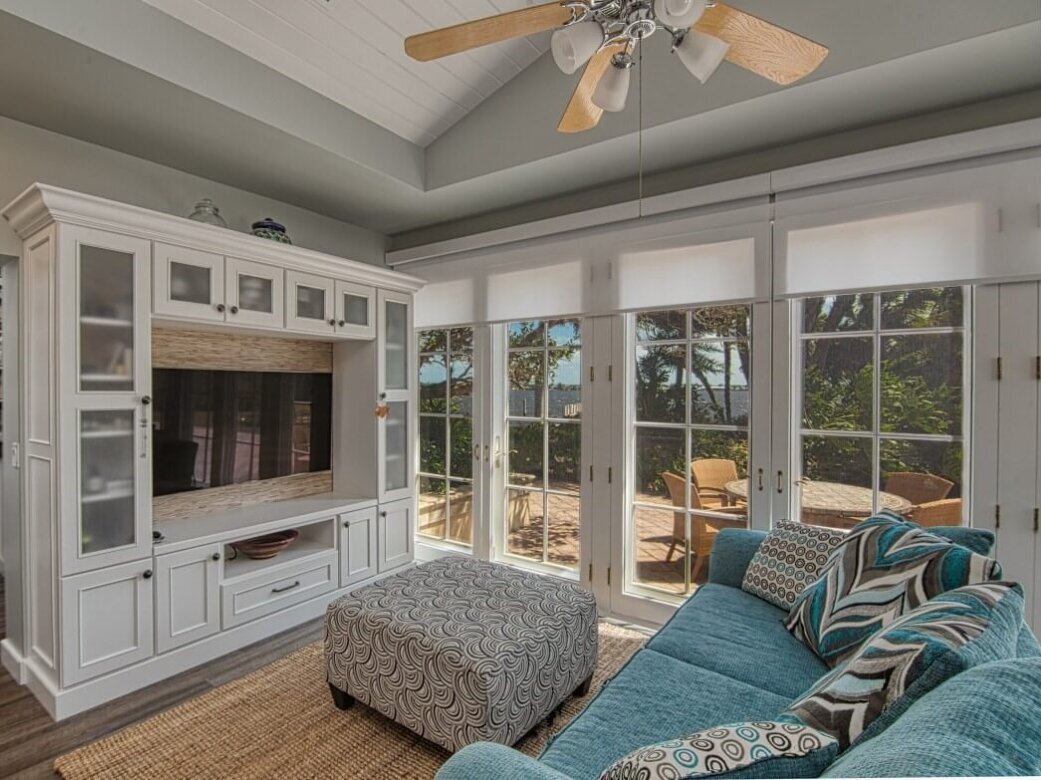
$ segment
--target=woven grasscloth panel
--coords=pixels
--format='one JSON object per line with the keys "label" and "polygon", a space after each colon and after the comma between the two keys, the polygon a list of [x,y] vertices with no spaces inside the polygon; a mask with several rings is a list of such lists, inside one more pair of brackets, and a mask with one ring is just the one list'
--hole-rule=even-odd
{"label": "woven grasscloth panel", "polygon": [[157,327],[152,329],[152,368],[252,371],[332,373],[332,342],[272,337]]}
{"label": "woven grasscloth panel", "polygon": [[333,484],[331,471],[291,475],[157,497],[153,497],[153,520],[176,520],[271,501],[283,500],[330,492]]}

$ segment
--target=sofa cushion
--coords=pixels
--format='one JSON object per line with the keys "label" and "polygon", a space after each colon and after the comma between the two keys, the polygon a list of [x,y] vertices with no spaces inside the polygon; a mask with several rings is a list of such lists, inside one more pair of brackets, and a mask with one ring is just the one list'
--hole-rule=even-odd
{"label": "sofa cushion", "polygon": [[889,726],[915,701],[963,670],[988,662],[1014,658],[1024,609],[1021,587],[1016,583],[992,582],[958,588],[938,596],[901,617],[868,640],[852,657],[789,707],[786,713],[813,727],[837,738],[843,750],[862,737],[869,738]]}
{"label": "sofa cushion", "polygon": [[930,692],[913,704],[886,730],[873,738],[861,740],[825,771],[824,777],[1020,776],[1041,776],[1041,657],[988,663],[963,672]]}
{"label": "sofa cushion", "polygon": [[640,748],[615,762],[601,774],[600,780],[632,780],[638,778],[668,778],[672,780],[689,780],[708,777],[726,778],[771,777],[800,778],[818,777],[837,755],[838,742],[829,735],[801,724],[771,721],[761,721],[718,726],[683,737]]}
{"label": "sofa cushion", "polygon": [[791,699],[810,688],[829,669],[818,657],[784,628],[785,612],[738,588],[709,584],[700,587],[672,618],[647,644],[650,649]]}
{"label": "sofa cushion", "polygon": [[1041,657],[1041,645],[1036,637],[1024,620],[1023,624],[1021,625],[1017,641],[1016,656],[1022,658],[1030,658]]}
{"label": "sofa cushion", "polygon": [[799,522],[779,521],[769,532],[755,553],[747,569],[741,585],[742,589],[782,609],[790,610],[799,594],[818,577],[832,550],[845,539],[846,533],[840,530],[811,525]]}
{"label": "sofa cushion", "polygon": [[892,513],[884,512],[858,524],[832,553],[819,578],[798,597],[787,621],[788,629],[833,668],[854,653],[867,638],[903,614],[941,593],[959,587],[988,581],[1000,576],[1001,567],[996,561],[928,532]]}
{"label": "sofa cushion", "polygon": [[577,780],[593,780],[614,761],[639,747],[724,723],[769,720],[788,705],[788,699],[648,649],[643,649],[634,655],[618,674],[608,682],[582,713],[556,736],[540,757],[545,764]]}

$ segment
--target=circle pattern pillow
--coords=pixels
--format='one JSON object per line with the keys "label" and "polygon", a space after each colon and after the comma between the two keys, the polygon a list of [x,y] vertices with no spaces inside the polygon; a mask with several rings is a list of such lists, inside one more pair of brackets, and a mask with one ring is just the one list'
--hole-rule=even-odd
{"label": "circle pattern pillow", "polygon": [[832,552],[846,536],[846,532],[838,530],[789,521],[779,521],[767,535],[757,550],[747,569],[741,586],[743,590],[759,597],[785,610],[790,610],[799,594],[810,584],[816,580]]}

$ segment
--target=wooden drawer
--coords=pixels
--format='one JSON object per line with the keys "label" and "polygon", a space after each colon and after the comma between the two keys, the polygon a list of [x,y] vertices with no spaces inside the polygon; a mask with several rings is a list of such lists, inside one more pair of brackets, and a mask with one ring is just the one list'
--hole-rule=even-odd
{"label": "wooden drawer", "polygon": [[251,575],[226,582],[221,586],[222,627],[226,629],[242,624],[336,589],[338,577],[338,552],[334,549],[283,566],[275,565]]}

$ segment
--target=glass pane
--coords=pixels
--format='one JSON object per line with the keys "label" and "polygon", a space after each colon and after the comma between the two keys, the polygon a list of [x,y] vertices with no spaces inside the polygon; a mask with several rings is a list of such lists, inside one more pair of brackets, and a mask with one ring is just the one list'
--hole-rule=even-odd
{"label": "glass pane", "polygon": [[446,394],[447,390],[445,360],[444,354],[424,354],[419,357],[420,407],[420,413],[439,413],[444,414],[446,410]]}
{"label": "glass pane", "polygon": [[244,274],[238,274],[238,307],[243,310],[267,313],[273,312],[273,280]]}
{"label": "glass pane", "polygon": [[635,396],[636,419],[640,421],[680,423],[685,423],[686,388],[685,383],[686,347],[681,345],[637,346],[635,371],[636,381]]}
{"label": "glass pane", "polygon": [[419,421],[420,447],[420,470],[425,473],[440,475],[447,474],[446,451],[446,419],[442,417],[432,417],[422,416]]}
{"label": "glass pane", "polygon": [[685,430],[679,429],[666,429],[640,426],[636,429],[635,448],[635,473],[634,488],[636,501],[686,506],[685,493],[684,476],[688,471],[686,464]]}
{"label": "glass pane", "polygon": [[545,381],[545,353],[541,350],[526,350],[522,351],[510,352],[508,356],[509,404],[508,415],[518,417],[541,417],[543,392]]}
{"label": "glass pane", "polygon": [[686,330],[686,311],[661,311],[640,313],[636,315],[636,340],[643,341],[683,340],[687,337]]}
{"label": "glass pane", "polygon": [[389,412],[385,420],[385,490],[392,490],[408,488],[408,475],[409,465],[407,459],[408,423],[408,402],[393,402],[388,404]]}
{"label": "glass pane", "polygon": [[549,450],[548,489],[578,493],[580,487],[581,455],[581,425],[577,423],[548,423]]}
{"label": "glass pane", "polygon": [[211,271],[210,267],[205,267],[171,261],[169,265],[170,280],[169,285],[170,300],[208,305],[212,302],[211,285]]}
{"label": "glass pane", "polygon": [[881,317],[881,328],[886,329],[899,329],[929,327],[962,327],[964,323],[964,296],[963,289],[958,287],[932,288],[884,293],[880,293]]}
{"label": "glass pane", "polygon": [[471,354],[452,354],[450,363],[451,375],[450,390],[451,394],[450,405],[451,414],[456,415],[472,416],[473,370],[473,359]]}
{"label": "glass pane", "polygon": [[449,331],[450,348],[452,352],[461,351],[473,350],[473,328],[456,328]]}
{"label": "glass pane", "polygon": [[886,432],[956,435],[962,434],[963,347],[964,335],[958,333],[887,336],[882,339],[881,386],[881,429]]}
{"label": "glass pane", "polygon": [[466,478],[471,478],[473,474],[473,448],[472,423],[470,419],[453,418],[449,421],[451,444],[450,471],[451,476]]}
{"label": "glass pane", "polygon": [[547,498],[548,514],[548,531],[547,560],[552,563],[565,566],[576,567],[579,561],[579,544],[580,500],[578,496],[568,496],[549,494]]}
{"label": "glass pane", "polygon": [[549,321],[546,325],[547,331],[547,346],[552,347],[576,347],[580,345],[580,337],[581,331],[580,320],[570,320]]}
{"label": "glass pane", "polygon": [[[913,510],[913,516],[924,510],[930,525],[961,524],[961,510],[963,455],[963,442],[939,442],[884,439],[880,443],[880,461],[881,489],[887,494],[899,497],[920,509]],[[884,499],[883,504],[900,511],[905,508],[893,506],[893,502]],[[953,523],[938,522],[949,518]]]}
{"label": "glass pane", "polygon": [[543,558],[543,542],[544,494],[540,491],[523,490],[511,488],[507,490],[507,549],[509,553],[542,562]]}
{"label": "glass pane", "polygon": [[691,422],[705,424],[747,425],[750,411],[750,380],[751,360],[747,342],[709,342],[693,342],[691,353],[691,375],[692,397]]}
{"label": "glass pane", "polygon": [[818,333],[869,330],[873,327],[873,294],[850,294],[805,298],[802,302],[802,318],[803,322],[802,333]]}
{"label": "glass pane", "polygon": [[464,544],[472,544],[473,532],[473,486],[468,483],[452,481],[450,485],[449,500],[450,516],[448,532],[448,538],[453,541]]}
{"label": "glass pane", "polygon": [[80,250],[80,390],[87,392],[121,392],[132,391],[134,387],[134,271],[132,254],[82,245]]}
{"label": "glass pane", "polygon": [[548,408],[547,413],[549,417],[561,419],[572,419],[581,417],[581,352],[577,349],[557,349],[549,350],[547,356],[549,367],[548,396]]}
{"label": "glass pane", "polygon": [[346,293],[344,295],[344,308],[345,320],[348,324],[364,326],[369,325],[369,300],[367,297]]}
{"label": "glass pane", "polygon": [[442,352],[447,349],[446,342],[446,331],[442,330],[428,330],[419,332],[419,352]]}
{"label": "glass pane", "polygon": [[684,514],[636,506],[633,511],[632,539],[630,548],[634,553],[634,582],[672,594],[681,594],[685,592],[685,573],[686,527]]}
{"label": "glass pane", "polygon": [[386,305],[385,364],[386,368],[385,385],[387,389],[408,389],[408,363],[407,346],[408,342],[407,323],[407,305],[387,300]]}
{"label": "glass pane", "polygon": [[715,508],[721,506],[743,505],[747,502],[748,433],[744,431],[737,432],[694,429],[691,434],[692,471],[696,488],[692,497],[692,507]]}
{"label": "glass pane", "polygon": [[750,334],[750,306],[743,305],[721,306],[693,309],[691,319],[692,339],[717,338],[747,338]]}
{"label": "glass pane", "polygon": [[134,410],[84,410],[80,414],[81,550],[85,554],[135,544],[135,488],[134,479],[135,447]]}
{"label": "glass pane", "polygon": [[440,540],[445,538],[447,503],[446,484],[444,480],[421,477],[419,481],[418,518],[418,531],[420,535]]}
{"label": "glass pane", "polygon": [[326,320],[325,303],[325,290],[299,284],[296,287],[296,317],[307,319]]}
{"label": "glass pane", "polygon": [[542,487],[543,475],[543,422],[524,422],[510,421],[508,428],[508,469],[507,484],[521,486]]}
{"label": "glass pane", "polygon": [[802,424],[804,428],[820,430],[847,430],[868,431],[872,430],[873,404],[873,347],[871,338],[843,338],[839,339],[810,339],[802,343],[803,354],[802,369],[803,373]]}
{"label": "glass pane", "polygon": [[542,321],[522,321],[509,323],[507,327],[508,335],[508,343],[510,347],[539,347],[544,345],[545,329]]}
{"label": "glass pane", "polygon": [[872,442],[870,438],[803,436],[802,441],[802,482],[798,487],[802,522],[840,528],[848,528],[873,512]]}

